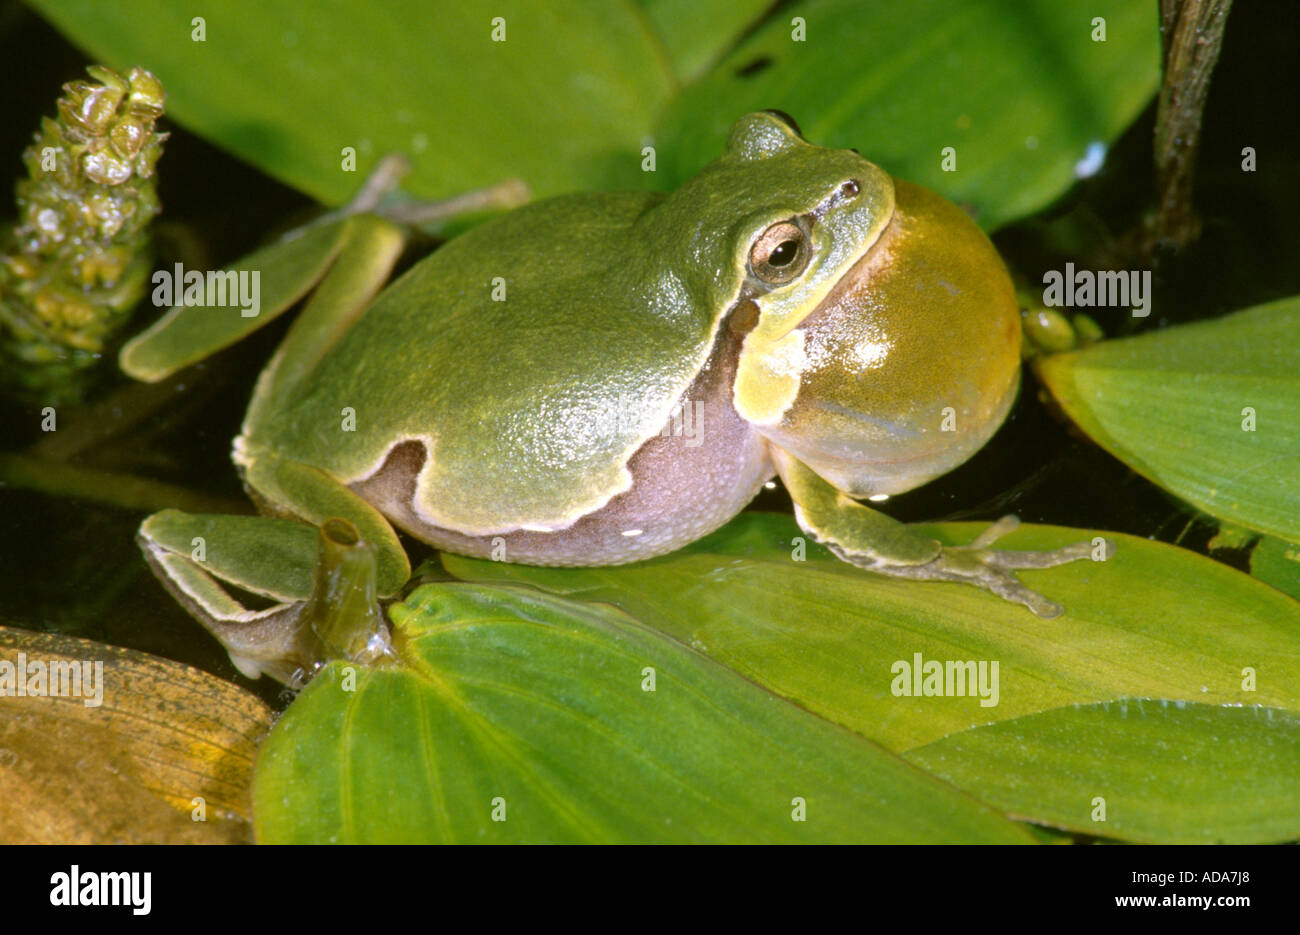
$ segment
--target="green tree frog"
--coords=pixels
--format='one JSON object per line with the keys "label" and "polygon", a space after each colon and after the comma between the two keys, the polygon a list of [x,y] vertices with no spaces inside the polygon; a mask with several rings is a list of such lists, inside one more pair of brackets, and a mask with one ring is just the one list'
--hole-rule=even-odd
{"label": "green tree frog", "polygon": [[[317,554],[315,530],[331,518],[346,520],[376,552],[378,597],[394,596],[409,577],[409,563],[393,527],[446,551],[536,565],[601,565],[636,561],[677,549],[724,524],[778,474],[793,498],[797,523],[846,562],[885,575],[973,584],[1050,617],[1061,608],[1018,582],[1013,569],[1056,565],[1088,556],[1089,543],[1043,553],[1000,551],[989,546],[1015,523],[1006,517],[968,547],[948,547],[858,502],[915,488],[961,464],[990,438],[1006,415],[1019,386],[1021,333],[1014,287],[994,246],[960,209],[924,188],[892,177],[856,152],[811,146],[781,114],[765,111],[739,119],[721,156],[673,193],[574,194],[518,208],[455,238],[379,293],[405,241],[399,226],[372,214],[353,216],[318,233],[309,276],[324,275],[319,287],[259,380],[232,456],[264,517],[194,517],[168,510],[147,519],[139,535],[145,554],[168,587],[224,643],[244,672],[285,675],[311,653],[293,647]],[[240,309],[178,308],[123,348],[121,366],[139,379],[157,379],[232,340],[218,317]],[[222,581],[270,599],[270,608],[247,609],[220,586]],[[306,289],[284,287],[273,304],[285,308]]]}

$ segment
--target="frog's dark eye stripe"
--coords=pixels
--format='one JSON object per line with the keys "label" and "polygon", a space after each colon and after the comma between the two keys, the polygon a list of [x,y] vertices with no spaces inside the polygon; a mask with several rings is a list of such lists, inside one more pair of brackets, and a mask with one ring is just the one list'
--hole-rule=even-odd
{"label": "frog's dark eye stripe", "polygon": [[803,227],[793,221],[783,221],[772,225],[763,232],[751,247],[749,259],[750,272],[755,279],[769,285],[781,285],[791,281],[807,267],[811,254],[808,237]]}

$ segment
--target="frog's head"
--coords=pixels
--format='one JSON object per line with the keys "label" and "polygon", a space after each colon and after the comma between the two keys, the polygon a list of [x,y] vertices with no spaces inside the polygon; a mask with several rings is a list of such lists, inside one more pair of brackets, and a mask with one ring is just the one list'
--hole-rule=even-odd
{"label": "frog's head", "polygon": [[[954,468],[981,447],[1003,421],[1018,386],[1020,325],[1013,285],[998,254],[980,229],[955,205],[921,187],[894,179],[853,151],[820,148],[806,143],[785,115],[762,113],[745,116],[733,129],[726,154],[694,179],[695,231],[723,230],[717,279],[728,314],[726,326],[745,335],[733,395],[736,410],[769,438],[846,492],[859,496],[906,491]],[[696,237],[696,257],[707,257]]]}

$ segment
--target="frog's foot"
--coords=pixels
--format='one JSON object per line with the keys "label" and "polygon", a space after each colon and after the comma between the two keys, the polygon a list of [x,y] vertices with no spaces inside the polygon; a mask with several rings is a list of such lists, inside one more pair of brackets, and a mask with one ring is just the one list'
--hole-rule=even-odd
{"label": "frog's foot", "polygon": [[351,200],[339,210],[346,215],[365,213],[374,213],[383,199],[397,190],[402,180],[411,170],[410,160],[401,153],[391,153],[383,156]]}
{"label": "frog's foot", "polygon": [[396,200],[379,208],[376,212],[393,222],[420,227],[436,227],[459,216],[499,210],[503,211],[522,206],[531,200],[531,190],[521,178],[511,177],[491,186],[473,190],[441,200]]}
{"label": "frog's foot", "polygon": [[[1015,530],[1020,525],[1017,516],[1007,515],[998,520],[966,546],[944,546],[935,558],[923,564],[892,564],[881,559],[858,556],[831,544],[832,551],[843,560],[878,573],[917,580],[936,580],[970,584],[989,591],[1008,601],[1022,604],[1042,618],[1054,618],[1063,612],[1062,606],[1022,584],[1014,574],[1015,569],[1051,567],[1093,557],[1097,546],[1091,542],[1081,542],[1051,551],[1001,550],[989,548],[992,544]],[[1114,553],[1114,543],[1105,539],[1105,558]]]}
{"label": "frog's foot", "polygon": [[400,184],[411,170],[411,162],[402,153],[391,153],[382,157],[355,195],[348,203],[313,220],[311,226],[329,223],[357,214],[375,214],[397,224],[435,228],[460,216],[495,210],[508,210],[523,205],[531,199],[530,189],[522,179],[513,177],[491,186],[462,193],[445,199],[433,200],[418,200],[410,198],[399,191]]}

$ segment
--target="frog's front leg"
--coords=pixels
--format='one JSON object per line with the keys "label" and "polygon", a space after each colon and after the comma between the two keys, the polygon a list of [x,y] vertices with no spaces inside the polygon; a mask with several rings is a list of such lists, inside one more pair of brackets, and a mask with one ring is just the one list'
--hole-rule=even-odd
{"label": "frog's front leg", "polygon": [[994,523],[966,547],[946,546],[901,522],[866,507],[841,492],[787,452],[774,447],[773,460],[794,501],[796,517],[801,527],[843,560],[876,573],[918,580],[935,580],[972,584],[1010,601],[1023,604],[1042,618],[1056,617],[1064,608],[1022,584],[1013,573],[1016,569],[1050,567],[1090,557],[1095,547],[1088,541],[1051,551],[997,550],[990,546],[1019,526],[1015,516],[1006,516]]}

